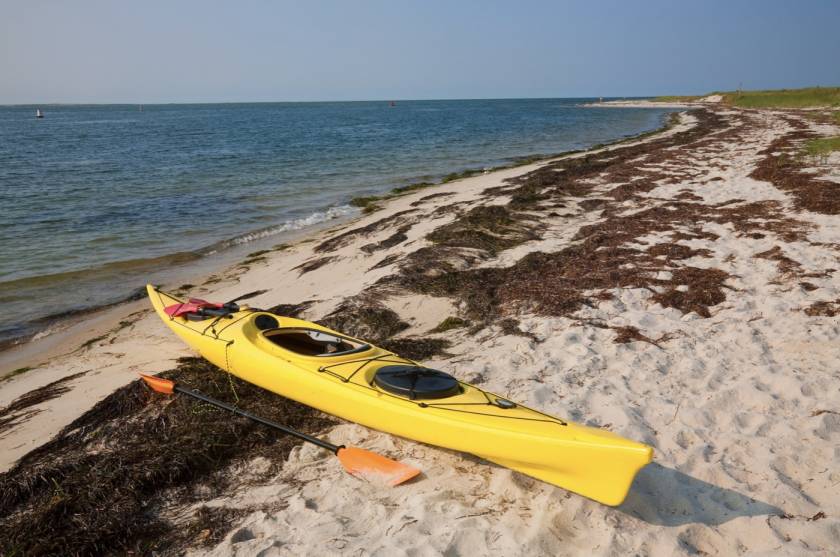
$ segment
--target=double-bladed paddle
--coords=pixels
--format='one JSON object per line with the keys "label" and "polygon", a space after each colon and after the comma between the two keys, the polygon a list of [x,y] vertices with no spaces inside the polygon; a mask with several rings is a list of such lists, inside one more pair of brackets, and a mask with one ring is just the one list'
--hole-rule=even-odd
{"label": "double-bladed paddle", "polygon": [[265,419],[193,390],[182,388],[173,381],[158,377],[140,374],[145,383],[154,391],[165,394],[180,393],[281,431],[330,451],[336,455],[344,468],[348,473],[363,479],[383,482],[391,486],[396,486],[418,475],[420,470],[361,448],[338,446],[269,420]]}

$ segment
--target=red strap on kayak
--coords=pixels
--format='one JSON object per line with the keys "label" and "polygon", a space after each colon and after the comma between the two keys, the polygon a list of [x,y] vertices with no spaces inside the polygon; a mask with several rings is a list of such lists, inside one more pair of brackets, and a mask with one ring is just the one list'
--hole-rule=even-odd
{"label": "red strap on kayak", "polygon": [[201,299],[192,298],[187,302],[185,302],[168,306],[164,309],[165,313],[171,317],[176,317],[191,313],[198,313],[200,309],[205,308],[219,309],[224,306],[221,304],[209,302]]}

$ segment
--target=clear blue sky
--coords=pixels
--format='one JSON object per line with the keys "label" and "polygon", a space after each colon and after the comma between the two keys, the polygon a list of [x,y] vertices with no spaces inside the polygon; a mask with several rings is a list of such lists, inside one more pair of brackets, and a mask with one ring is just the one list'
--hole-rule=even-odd
{"label": "clear blue sky", "polygon": [[613,96],[701,93],[716,90],[769,88],[840,85],[840,0],[786,1],[534,1],[328,1],[100,0],[0,0],[0,103],[91,102],[175,102]]}

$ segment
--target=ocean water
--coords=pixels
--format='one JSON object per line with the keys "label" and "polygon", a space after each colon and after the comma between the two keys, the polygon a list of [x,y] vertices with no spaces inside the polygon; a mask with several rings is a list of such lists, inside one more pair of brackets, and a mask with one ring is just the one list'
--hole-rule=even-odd
{"label": "ocean water", "polygon": [[278,244],[288,232],[355,212],[347,203],[355,196],[379,193],[418,181],[436,181],[449,172],[490,167],[535,154],[554,154],[632,135],[661,126],[669,110],[581,108],[588,99],[529,99],[519,100],[401,101],[392,106],[385,102],[261,103],[247,104],[42,106],[46,118],[35,119],[35,106],[0,106],[0,304],[0,341],[32,331],[49,316],[118,301],[152,278],[238,244],[275,237]]}

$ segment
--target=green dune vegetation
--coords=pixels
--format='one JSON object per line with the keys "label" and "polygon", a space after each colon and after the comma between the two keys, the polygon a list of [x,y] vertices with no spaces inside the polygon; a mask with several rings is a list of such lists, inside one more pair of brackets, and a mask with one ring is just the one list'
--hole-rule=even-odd
{"label": "green dune vegetation", "polygon": [[830,107],[840,106],[840,87],[813,87],[804,89],[753,91],[743,91],[739,93],[724,93],[724,100],[732,105],[745,108],[785,108]]}
{"label": "green dune vegetation", "polygon": [[809,140],[805,145],[805,149],[808,155],[818,157],[827,155],[834,151],[840,151],[840,136],[835,136],[833,137],[829,137]]}
{"label": "green dune vegetation", "polygon": [[[827,108],[840,107],[840,87],[811,87],[810,88],[727,92],[715,92],[704,95],[687,95],[683,96],[673,95],[655,97],[653,100],[659,102],[694,102],[710,95],[721,95],[723,104],[744,108],[778,108],[782,109],[819,108]],[[840,136],[809,139],[805,144],[803,150],[807,155],[815,157],[825,157],[835,151],[840,151]],[[819,116],[824,120],[840,125],[840,111],[835,111],[829,115],[824,113]]]}
{"label": "green dune vegetation", "polygon": [[[744,108],[797,108],[820,107],[835,107],[840,106],[840,87],[809,87],[811,88],[725,92],[713,92],[708,95],[722,95],[724,103]],[[671,96],[656,97],[654,101],[669,102],[689,102],[699,100],[707,95],[683,96]]]}
{"label": "green dune vegetation", "polygon": [[[651,100],[658,102],[695,102],[699,100],[704,97],[701,95],[666,95],[664,96],[658,96]],[[714,92],[709,94],[715,94]]]}

